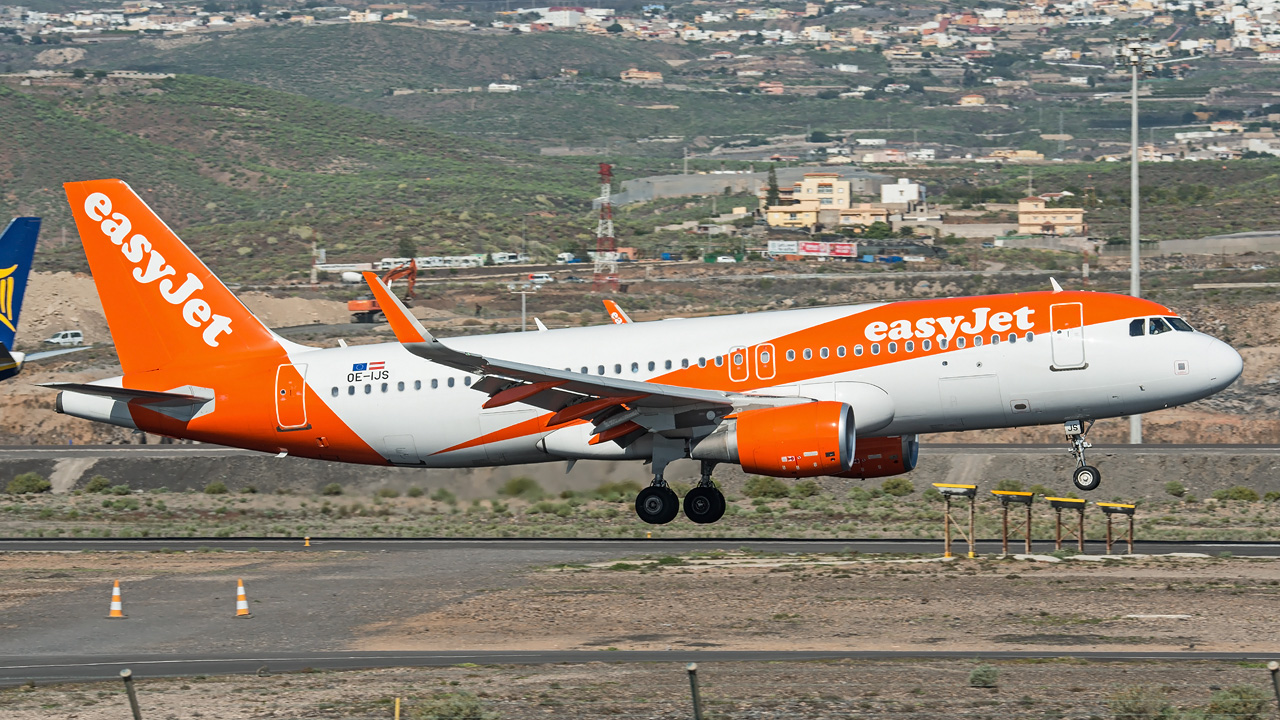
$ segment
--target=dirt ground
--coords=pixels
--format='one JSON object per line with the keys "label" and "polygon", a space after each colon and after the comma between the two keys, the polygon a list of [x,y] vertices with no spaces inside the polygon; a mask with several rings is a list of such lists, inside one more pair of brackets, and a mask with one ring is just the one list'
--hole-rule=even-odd
{"label": "dirt ground", "polygon": [[[1110,717],[1109,698],[1128,687],[1151,686],[1170,703],[1184,707],[1204,706],[1214,691],[1243,683],[1265,687],[1269,677],[1258,664],[1201,661],[1096,663],[1070,659],[1074,652],[1101,650],[1275,651],[1269,627],[1280,586],[1280,558],[1135,557],[1117,560],[956,560],[947,562],[837,555],[784,556],[728,551],[664,558],[600,558],[582,562],[516,562],[495,573],[485,557],[472,557],[475,567],[444,579],[416,553],[64,553],[0,555],[0,617],[32,618],[32,607],[55,606],[70,594],[94,591],[93,615],[104,614],[106,578],[123,577],[127,623],[156,625],[154,643],[183,633],[179,622],[147,619],[160,608],[137,600],[148,581],[195,588],[246,574],[255,619],[220,621],[235,634],[263,634],[323,594],[356,617],[308,618],[309,636],[293,636],[286,648],[305,652],[330,639],[337,650],[599,649],[600,663],[522,667],[464,665],[437,669],[307,673],[261,676],[138,680],[146,718],[389,718],[394,697],[404,698],[407,718],[443,694],[472,693],[494,718],[689,718],[688,679],[681,663],[610,664],[612,649],[893,650],[973,650],[973,660],[848,661],[702,664],[698,673],[710,718],[968,717],[972,718]],[[128,711],[119,683],[18,688],[0,691],[5,720],[121,718]],[[985,651],[1009,649],[1060,652],[1059,661],[992,661],[999,674],[997,689],[970,688],[969,677]],[[434,610],[416,613],[416,594],[443,581],[452,586]],[[414,583],[342,582],[350,573],[415,574]],[[212,647],[215,638],[187,637],[182,648]],[[0,654],[12,655],[15,647],[0,639]]]}
{"label": "dirt ground", "polygon": [[[829,719],[856,717],[907,720],[946,718],[1022,719],[1111,717],[1109,704],[1118,693],[1136,686],[1149,686],[1168,703],[1183,708],[1204,707],[1216,689],[1248,684],[1266,692],[1267,671],[1257,666],[1220,662],[1092,663],[1066,658],[1055,661],[990,663],[998,672],[997,688],[970,688],[968,679],[980,660],[872,662],[856,661],[753,663],[701,663],[698,672],[704,717],[710,720],[782,718]],[[468,692],[490,720],[634,718],[683,720],[692,717],[689,683],[683,663],[613,664],[605,660],[597,663],[531,666],[462,666],[434,669],[396,669],[255,676],[136,680],[141,709],[146,720],[187,720],[194,717],[233,720],[340,718],[347,720],[383,720],[393,717],[394,698],[402,698],[402,717],[416,718],[445,698]],[[6,720],[115,720],[129,715],[127,701],[120,682],[0,690]]]}

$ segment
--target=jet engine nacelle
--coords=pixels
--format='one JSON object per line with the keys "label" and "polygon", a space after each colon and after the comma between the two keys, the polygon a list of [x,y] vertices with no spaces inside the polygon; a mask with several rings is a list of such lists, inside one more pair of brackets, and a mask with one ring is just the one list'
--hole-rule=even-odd
{"label": "jet engine nacelle", "polygon": [[850,470],[833,475],[838,477],[868,479],[893,476],[909,472],[917,466],[919,443],[916,435],[864,438],[858,440],[855,457]]}
{"label": "jet engine nacelle", "polygon": [[844,402],[822,401],[779,407],[742,411],[723,423],[712,433],[697,443],[690,453],[691,458],[740,464],[745,472],[763,475],[795,478],[837,474],[851,470],[855,454],[855,426],[853,408]]}

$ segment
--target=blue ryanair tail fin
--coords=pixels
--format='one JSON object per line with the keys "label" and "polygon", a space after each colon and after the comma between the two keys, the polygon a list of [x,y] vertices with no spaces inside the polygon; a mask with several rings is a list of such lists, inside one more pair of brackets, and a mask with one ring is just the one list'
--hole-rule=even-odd
{"label": "blue ryanair tail fin", "polygon": [[13,219],[0,236],[0,344],[7,350],[12,351],[21,308],[40,228],[41,220],[35,217],[19,217]]}

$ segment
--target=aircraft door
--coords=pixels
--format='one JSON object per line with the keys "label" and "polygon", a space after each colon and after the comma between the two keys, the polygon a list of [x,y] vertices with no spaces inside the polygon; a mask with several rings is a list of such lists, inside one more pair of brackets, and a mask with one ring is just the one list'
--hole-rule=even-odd
{"label": "aircraft door", "polygon": [[1086,364],[1083,331],[1082,303],[1051,304],[1050,311],[1051,340],[1054,369],[1068,369],[1083,368]]}
{"label": "aircraft door", "polygon": [[730,380],[736,382],[743,382],[747,380],[749,376],[749,367],[748,352],[745,347],[739,346],[731,349],[729,353],[729,372]]}
{"label": "aircraft door", "polygon": [[768,342],[755,346],[756,374],[757,378],[761,380],[771,380],[775,375],[775,362],[776,360],[774,346]]}
{"label": "aircraft door", "polygon": [[276,400],[277,430],[282,431],[299,430],[308,428],[305,401],[305,377],[307,365],[282,364],[278,367],[275,386]]}
{"label": "aircraft door", "polygon": [[391,462],[399,464],[415,464],[420,462],[413,435],[394,435],[384,437],[385,454]]}

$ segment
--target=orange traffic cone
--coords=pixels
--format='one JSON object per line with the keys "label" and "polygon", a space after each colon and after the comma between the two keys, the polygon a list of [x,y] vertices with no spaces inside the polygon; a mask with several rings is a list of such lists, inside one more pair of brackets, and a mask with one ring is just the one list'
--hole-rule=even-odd
{"label": "orange traffic cone", "polygon": [[123,613],[120,586],[120,582],[116,580],[113,587],[112,596],[108,618],[122,618],[126,617]]}
{"label": "orange traffic cone", "polygon": [[236,606],[236,612],[235,617],[240,618],[247,618],[252,617],[248,607],[246,594],[242,579],[238,579],[237,597]]}

